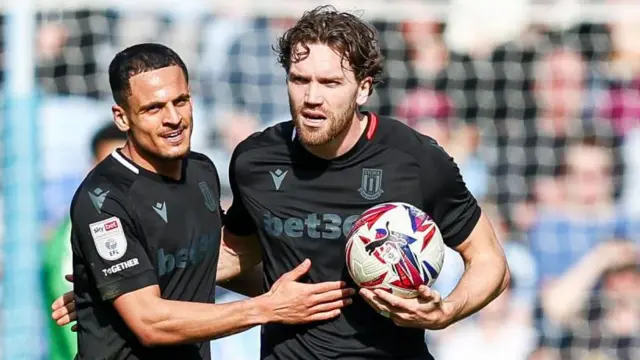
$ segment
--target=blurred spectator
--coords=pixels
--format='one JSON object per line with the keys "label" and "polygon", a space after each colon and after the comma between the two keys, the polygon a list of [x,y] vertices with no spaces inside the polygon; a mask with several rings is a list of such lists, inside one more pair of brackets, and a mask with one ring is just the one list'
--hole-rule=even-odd
{"label": "blurred spectator", "polygon": [[[452,101],[456,110],[457,118],[472,129],[478,139],[477,154],[483,161],[490,176],[485,197],[499,204],[501,211],[511,227],[513,223],[512,215],[513,205],[526,197],[526,185],[519,174],[513,173],[507,158],[519,157],[511,161],[518,167],[524,162],[523,147],[528,145],[524,140],[527,136],[524,128],[534,122],[535,108],[532,93],[531,69],[535,53],[532,41],[518,30],[512,33],[514,37],[510,41],[501,34],[487,39],[492,45],[485,47],[471,48],[463,46],[450,48],[449,60],[446,69],[436,78],[435,89],[446,93]],[[450,25],[448,22],[445,26],[445,38]]]}
{"label": "blurred spectator", "polygon": [[541,59],[536,72],[534,89],[539,108],[538,121],[539,130],[551,135],[565,134],[575,127],[577,121],[581,121],[580,113],[583,97],[586,74],[586,64],[580,54],[571,50],[559,48],[552,51]]}
{"label": "blurred spectator", "polygon": [[396,116],[402,121],[419,132],[435,139],[455,160],[468,187],[473,195],[479,199],[484,197],[488,185],[488,169],[477,153],[479,135],[475,126],[455,123],[455,116],[451,102],[446,95],[434,91],[423,89],[419,89],[411,92],[401,101],[396,109]]}
{"label": "blurred spectator", "polygon": [[[640,148],[640,43],[637,39],[637,35],[640,30],[640,15],[635,13],[635,22],[633,17],[614,21],[608,24],[612,45],[609,57],[598,69],[600,74],[599,80],[595,85],[600,91],[597,106],[598,114],[603,120],[612,123],[618,133],[625,137],[625,145],[626,171],[624,183],[630,186],[625,186],[622,196],[627,208],[634,213],[640,215],[640,186],[633,186],[640,183],[640,159],[637,155]],[[609,0],[614,3],[631,3],[627,0]]]}
{"label": "blurred spectator", "polygon": [[39,84],[46,93],[56,95],[65,95],[88,96],[94,98],[104,97],[109,91],[105,68],[101,62],[104,49],[108,46],[109,38],[109,27],[107,11],[103,10],[86,10],[64,11],[59,10],[38,14],[39,27],[37,34],[37,52],[38,56],[37,72]]}
{"label": "blurred spectator", "polygon": [[544,286],[550,281],[563,274],[599,243],[615,238],[628,238],[640,242],[640,222],[624,213],[616,204],[613,195],[613,183],[611,174],[613,166],[610,148],[595,142],[585,141],[570,144],[566,152],[562,175],[555,184],[565,196],[560,207],[544,207],[540,208],[534,223],[528,234],[528,240],[538,264],[540,285]]}
{"label": "blurred spectator", "polygon": [[570,336],[561,350],[564,359],[580,359],[591,358],[628,360],[640,358],[640,247],[636,244],[626,241],[609,241],[597,246],[546,289],[541,296],[544,313],[554,322],[568,329]]}
{"label": "blurred spectator", "polygon": [[[608,24],[611,39],[612,47],[609,57],[599,69],[605,77],[601,85],[604,89],[605,93],[598,103],[599,115],[613,123],[615,128],[620,134],[624,134],[631,129],[640,125],[640,43],[636,37],[640,29],[640,14],[635,13],[635,17],[614,20]],[[631,0],[607,0],[611,3],[636,3]]]}
{"label": "blurred spectator", "polygon": [[198,63],[198,68],[201,94],[207,106],[214,125],[224,125],[224,122],[216,118],[231,108],[230,99],[230,88],[226,72],[229,65],[229,57],[219,54],[229,54],[231,47],[237,40],[239,36],[250,30],[251,20],[235,14],[217,14],[207,19],[203,28],[201,37],[202,53]]}
{"label": "blurred spectator", "polygon": [[426,81],[433,80],[447,65],[449,58],[449,52],[444,42],[443,36],[444,26],[441,22],[435,21],[405,21],[400,26],[400,31],[407,44],[409,62],[420,80]]}
{"label": "blurred spectator", "polygon": [[[640,124],[640,70],[632,70],[638,73],[625,74],[628,78],[608,78],[606,86],[607,88],[604,96],[598,99],[600,108],[598,115],[612,123],[618,133],[623,135]],[[636,61],[640,63],[640,55]]]}
{"label": "blurred spectator", "polygon": [[[71,233],[71,220],[67,217],[57,228],[53,235],[46,245],[43,258],[44,294],[44,313],[49,315],[51,305],[55,299],[73,288],[71,283],[65,281],[64,276],[73,272],[72,263],[72,256],[70,239]],[[76,334],[70,330],[70,326],[60,327],[49,319],[49,329],[48,360],[65,360],[72,359],[77,351],[77,343]],[[121,132],[113,123],[110,122],[96,133],[91,140],[91,153],[94,167],[116,149],[123,146],[126,140],[126,134]]]}
{"label": "blurred spectator", "polygon": [[221,77],[221,82],[215,86],[220,86],[221,91],[214,94],[215,105],[228,106],[224,110],[256,115],[261,124],[267,124],[277,121],[284,121],[290,119],[290,115],[285,72],[277,61],[277,56],[272,47],[280,35],[292,24],[294,20],[283,18],[275,19],[257,20],[252,28],[237,38],[233,43],[229,51],[226,71]]}
{"label": "blurred spectator", "polygon": [[[530,246],[538,267],[539,287],[543,292],[560,278],[597,246],[609,240],[619,238],[630,239],[640,244],[640,222],[627,214],[616,204],[613,194],[614,189],[612,176],[613,162],[611,149],[596,142],[583,141],[570,144],[567,150],[561,175],[556,183],[564,197],[561,206],[540,208],[528,235]],[[567,338],[553,322],[549,322],[543,314],[538,313],[544,345],[557,346]]]}
{"label": "blurred spectator", "polygon": [[62,52],[63,48],[67,41],[68,35],[68,30],[63,24],[54,22],[50,23],[45,23],[38,29],[37,40],[37,54],[41,60],[49,61],[58,57]]}
{"label": "blurred spectator", "polygon": [[[612,172],[612,185],[619,190],[623,164],[621,153],[622,138],[614,134],[610,126],[601,122],[588,121],[582,118],[582,104],[584,97],[587,66],[579,53],[570,50],[559,48],[543,55],[536,64],[533,88],[538,108],[535,121],[509,121],[504,124],[504,137],[502,145],[498,147],[498,156],[495,171],[497,192],[501,195],[497,202],[508,205],[511,219],[519,230],[525,231],[532,224],[532,212],[526,209],[527,203],[534,200],[536,195],[540,195],[539,202],[555,202],[557,193],[549,180],[557,175],[560,170],[565,151],[569,143],[579,139],[590,138],[596,139],[613,151]],[[536,189],[546,189],[537,194]]]}
{"label": "blurred spectator", "polygon": [[408,92],[420,87],[432,88],[437,80],[442,76],[442,72],[449,62],[449,52],[444,43],[442,37],[444,26],[440,21],[420,20],[395,23],[379,21],[374,24],[380,35],[380,46],[385,59],[385,71],[382,82],[377,85],[366,106],[367,109],[377,112],[383,116],[392,116],[396,107],[406,97]]}

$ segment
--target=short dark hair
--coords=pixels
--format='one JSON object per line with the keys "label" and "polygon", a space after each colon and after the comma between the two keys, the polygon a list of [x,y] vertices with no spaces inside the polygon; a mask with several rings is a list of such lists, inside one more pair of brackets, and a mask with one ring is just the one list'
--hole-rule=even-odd
{"label": "short dark hair", "polygon": [[101,127],[98,131],[93,134],[91,141],[91,152],[93,157],[96,158],[98,155],[98,149],[102,143],[110,141],[126,141],[127,137],[126,133],[122,132],[112,121],[108,121],[110,122]]}
{"label": "short dark hair", "polygon": [[114,101],[121,106],[126,106],[126,98],[131,95],[129,79],[134,76],[143,73],[171,66],[179,66],[183,71],[186,81],[189,81],[188,71],[186,65],[177,53],[168,47],[157,43],[143,43],[134,45],[123,50],[118,53],[111,62],[109,66],[109,81]]}
{"label": "short dark hair", "polygon": [[[339,52],[346,59],[353,70],[357,81],[371,76],[374,84],[380,83],[382,75],[384,58],[380,49],[376,30],[370,25],[351,13],[337,11],[333,6],[327,5],[318,7],[310,11],[305,12],[295,25],[289,29],[280,37],[274,50],[278,53],[278,61],[288,74],[291,64],[305,59],[309,54],[309,44],[324,44]],[[305,51],[293,53],[299,44]]]}

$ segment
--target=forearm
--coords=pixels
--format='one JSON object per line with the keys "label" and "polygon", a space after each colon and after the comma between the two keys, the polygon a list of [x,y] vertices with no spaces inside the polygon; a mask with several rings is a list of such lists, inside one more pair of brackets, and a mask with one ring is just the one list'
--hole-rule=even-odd
{"label": "forearm", "polygon": [[559,323],[564,324],[576,314],[583,306],[587,301],[590,291],[595,285],[600,277],[603,270],[596,253],[595,252],[587,255],[582,259],[564,275],[548,284],[545,284],[542,294],[542,302],[543,310],[550,318]]}
{"label": "forearm", "polygon": [[140,316],[139,320],[142,324],[136,328],[143,330],[137,332],[142,343],[147,346],[170,345],[208,341],[240,332],[255,326],[264,324],[269,321],[269,313],[262,299],[252,299],[222,304],[215,304],[195,303],[158,299],[155,304],[147,304],[155,309]]}
{"label": "forearm", "polygon": [[263,274],[262,264],[259,264],[252,269],[247,271],[243,271],[240,275],[225,281],[218,282],[218,285],[235,292],[250,297],[255,297],[264,293],[262,284]]}
{"label": "forearm", "polygon": [[452,322],[457,322],[475,313],[487,305],[501,294],[508,285],[510,281],[510,274],[506,261],[503,256],[487,256],[480,256],[468,261],[465,265],[465,270],[459,282],[456,287],[444,301],[450,303],[454,310]]}
{"label": "forearm", "polygon": [[244,237],[239,237],[232,234],[225,228],[223,231],[223,240],[220,248],[217,266],[217,272],[216,281],[218,284],[236,277],[241,274],[252,270],[260,263],[262,256],[262,252],[259,243],[255,234]]}
{"label": "forearm", "polygon": [[246,258],[242,261],[241,257],[235,254],[230,251],[223,245],[220,250],[219,257],[217,265],[216,283],[220,284],[238,276],[244,271],[246,271],[250,267]]}

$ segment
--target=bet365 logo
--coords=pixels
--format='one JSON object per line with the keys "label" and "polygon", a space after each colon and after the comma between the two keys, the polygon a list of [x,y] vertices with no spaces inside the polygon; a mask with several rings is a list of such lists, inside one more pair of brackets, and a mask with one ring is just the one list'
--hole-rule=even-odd
{"label": "bet365 logo", "polygon": [[298,218],[294,217],[283,219],[266,212],[263,218],[263,226],[266,232],[275,237],[283,235],[293,238],[308,237],[314,239],[337,239],[347,236],[353,226],[354,222],[358,219],[359,215],[350,215],[344,219],[340,216],[336,214],[319,214],[313,213],[308,215],[304,218]]}
{"label": "bet365 logo", "polygon": [[190,266],[196,265],[205,259],[212,257],[219,250],[219,236],[211,234],[207,234],[192,242],[191,248],[179,248],[171,251],[161,248],[157,250],[157,266],[158,276],[162,276],[170,273],[177,269],[184,269]]}

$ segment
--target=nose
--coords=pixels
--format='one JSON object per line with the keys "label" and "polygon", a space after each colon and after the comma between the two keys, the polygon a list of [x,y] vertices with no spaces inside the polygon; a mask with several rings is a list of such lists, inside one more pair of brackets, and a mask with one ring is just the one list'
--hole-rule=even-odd
{"label": "nose", "polygon": [[167,111],[163,121],[165,125],[175,125],[179,124],[182,120],[182,116],[180,114],[178,110],[174,105],[174,104],[170,102],[166,105],[167,107]]}
{"label": "nose", "polygon": [[305,102],[307,105],[316,106],[321,105],[323,102],[323,98],[318,85],[317,83],[313,81],[308,84],[306,93],[305,94]]}

